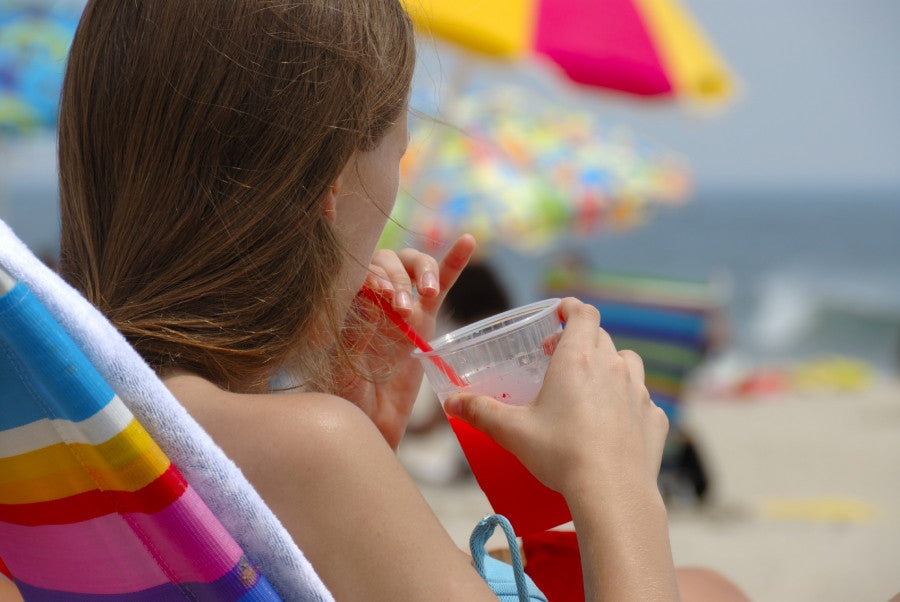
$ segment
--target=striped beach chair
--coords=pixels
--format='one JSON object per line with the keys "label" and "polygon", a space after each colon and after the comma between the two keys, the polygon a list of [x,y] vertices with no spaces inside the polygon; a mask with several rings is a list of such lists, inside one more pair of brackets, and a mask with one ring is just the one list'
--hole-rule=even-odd
{"label": "striped beach chair", "polygon": [[0,268],[0,579],[12,580],[26,600],[68,601],[131,600],[277,600],[281,599],[190,485],[63,330],[26,287]]}

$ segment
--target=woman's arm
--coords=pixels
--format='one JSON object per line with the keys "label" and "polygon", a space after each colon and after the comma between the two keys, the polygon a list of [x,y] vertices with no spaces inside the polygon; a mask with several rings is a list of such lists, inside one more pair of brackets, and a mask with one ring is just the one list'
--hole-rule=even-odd
{"label": "woman's arm", "polygon": [[678,600],[678,588],[669,541],[666,509],[658,490],[651,490],[643,483],[633,483],[630,487],[622,482],[613,487],[602,486],[598,481],[582,495],[571,496],[570,507],[577,533],[585,583],[586,600]]}
{"label": "woman's arm", "polygon": [[589,600],[678,600],[678,591],[668,537],[666,513],[656,483],[668,424],[664,412],[653,404],[645,387],[642,361],[634,352],[616,350],[608,334],[599,327],[600,316],[595,308],[570,298],[562,301],[559,312],[567,325],[555,351],[538,398],[524,406],[510,406],[488,397],[464,396],[448,399],[444,409],[483,431],[515,455],[541,482],[564,495],[571,510],[581,552],[586,594]]}

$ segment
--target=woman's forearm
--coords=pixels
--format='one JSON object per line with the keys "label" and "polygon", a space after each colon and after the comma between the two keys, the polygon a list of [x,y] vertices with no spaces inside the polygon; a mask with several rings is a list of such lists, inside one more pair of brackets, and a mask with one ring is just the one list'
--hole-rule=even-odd
{"label": "woman's forearm", "polygon": [[616,487],[605,488],[598,484],[594,484],[567,497],[578,537],[584,577],[586,600],[616,600],[673,601],[679,598],[669,539],[666,510],[657,488],[639,484],[629,487],[620,482]]}

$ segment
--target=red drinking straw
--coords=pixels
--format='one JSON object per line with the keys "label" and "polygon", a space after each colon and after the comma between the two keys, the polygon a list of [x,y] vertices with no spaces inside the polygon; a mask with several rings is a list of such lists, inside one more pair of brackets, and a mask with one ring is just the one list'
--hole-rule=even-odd
{"label": "red drinking straw", "polygon": [[[391,304],[387,298],[377,293],[366,285],[361,288],[361,294],[381,309],[384,313],[417,348],[425,353],[432,352],[433,348],[407,323]],[[441,357],[435,355],[428,355],[429,359],[447,376],[453,385],[466,388],[467,384]]]}

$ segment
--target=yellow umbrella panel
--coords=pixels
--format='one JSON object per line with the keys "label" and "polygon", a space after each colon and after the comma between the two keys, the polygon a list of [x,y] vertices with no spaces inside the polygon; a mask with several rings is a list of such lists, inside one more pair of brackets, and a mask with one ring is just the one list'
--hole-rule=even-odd
{"label": "yellow umbrella panel", "polygon": [[574,81],[587,85],[644,96],[676,96],[707,102],[718,102],[729,98],[732,89],[731,78],[723,62],[689,14],[674,0],[403,0],[419,31],[487,54],[513,58],[533,54],[551,60]]}

